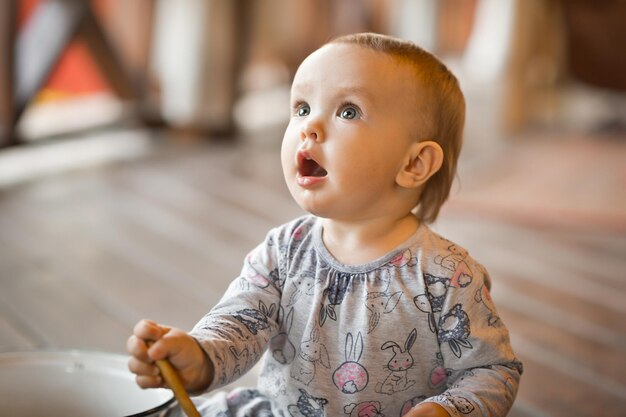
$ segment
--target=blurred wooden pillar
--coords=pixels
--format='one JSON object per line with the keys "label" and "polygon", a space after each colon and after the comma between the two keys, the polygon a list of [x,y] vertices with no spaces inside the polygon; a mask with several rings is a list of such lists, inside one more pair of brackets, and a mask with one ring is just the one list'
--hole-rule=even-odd
{"label": "blurred wooden pillar", "polygon": [[439,0],[437,4],[436,53],[441,54],[453,54],[460,55],[464,52],[473,27],[476,5],[478,0]]}
{"label": "blurred wooden pillar", "polygon": [[14,1],[0,1],[0,61],[3,63],[0,67],[0,147],[12,145],[17,141],[14,130],[14,123],[15,111],[13,98],[14,96],[14,81],[15,77],[14,70],[14,58],[16,22],[16,5]]}
{"label": "blurred wooden pillar", "polygon": [[235,130],[234,113],[235,105],[242,92],[240,86],[241,78],[250,52],[251,36],[255,3],[248,0],[212,0],[208,4],[203,36],[207,41],[203,54],[200,108],[198,117],[200,130],[213,137],[221,137],[232,136]]}
{"label": "blurred wooden pillar", "polygon": [[136,100],[139,95],[138,86],[132,82],[128,74],[126,67],[121,61],[118,53],[109,40],[93,11],[90,7],[86,7],[79,23],[77,35],[84,40],[87,45],[91,55],[109,83],[114,92],[123,100],[132,101]]}
{"label": "blurred wooden pillar", "polygon": [[600,2],[593,2],[578,0],[559,0],[563,11],[567,44],[567,72],[580,80],[595,86],[617,90],[626,91],[626,51],[625,47],[626,39],[626,1],[620,0],[604,0]]}
{"label": "blurred wooden pillar", "polygon": [[510,133],[516,133],[530,123],[544,123],[554,119],[557,108],[557,82],[562,76],[564,65],[564,30],[561,11],[557,0],[525,0],[516,2],[514,30],[510,50],[510,54],[505,73],[505,129]]}
{"label": "blurred wooden pillar", "polygon": [[136,96],[134,104],[139,115],[144,121],[150,124],[159,124],[164,123],[160,114],[160,84],[151,70],[155,19],[155,0],[135,0],[131,1],[123,0],[110,0],[110,10],[103,18],[101,22],[119,58],[119,62],[123,63],[126,75]]}

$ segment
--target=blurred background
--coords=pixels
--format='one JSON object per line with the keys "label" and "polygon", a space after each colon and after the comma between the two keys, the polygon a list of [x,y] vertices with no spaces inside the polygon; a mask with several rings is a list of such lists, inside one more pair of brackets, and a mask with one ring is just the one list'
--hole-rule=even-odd
{"label": "blurred background", "polygon": [[146,317],[188,330],[215,303],[230,280],[236,277],[245,254],[263,238],[268,229],[301,214],[284,186],[279,161],[280,141],[289,116],[289,83],[301,60],[333,36],[360,31],[374,31],[410,39],[436,54],[457,74],[466,95],[468,110],[464,147],[453,192],[434,228],[465,247],[489,269],[493,279],[493,296],[511,332],[512,344],[527,368],[511,416],[622,416],[626,407],[626,137],[626,0],[551,0],[0,0],[0,352],[35,349],[83,349],[122,353],[135,321]]}

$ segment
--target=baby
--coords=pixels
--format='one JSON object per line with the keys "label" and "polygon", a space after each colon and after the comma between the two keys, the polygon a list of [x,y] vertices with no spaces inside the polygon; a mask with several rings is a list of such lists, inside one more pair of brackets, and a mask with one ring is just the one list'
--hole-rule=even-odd
{"label": "baby", "polygon": [[308,56],[297,70],[291,92],[291,117],[282,142],[281,159],[286,182],[295,201],[310,214],[270,231],[264,241],[247,256],[240,276],[232,282],[222,299],[189,333],[145,320],[138,323],[128,342],[129,366],[141,387],[164,387],[153,361],[167,357],[180,374],[187,389],[195,393],[209,392],[234,381],[264,357],[257,388],[216,393],[198,402],[203,416],[388,416],[505,416],[514,401],[522,369],[510,346],[508,334],[489,296],[490,281],[486,270],[458,246],[433,232],[426,224],[435,220],[450,191],[461,146],[465,110],[464,99],[455,76],[435,57],[412,43],[382,35],[368,33],[339,37]]}

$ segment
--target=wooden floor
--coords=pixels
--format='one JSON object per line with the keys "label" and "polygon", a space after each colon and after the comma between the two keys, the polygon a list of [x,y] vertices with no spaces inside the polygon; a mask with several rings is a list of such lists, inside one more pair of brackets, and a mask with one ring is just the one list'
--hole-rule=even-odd
{"label": "wooden floor", "polygon": [[[276,138],[262,143],[179,145],[157,139],[149,155],[129,161],[51,176],[0,189],[0,351],[47,348],[76,348],[124,353],[124,344],[136,320],[146,317],[188,330],[218,299],[228,282],[237,274],[244,256],[263,237],[269,228],[301,214],[282,184]],[[493,278],[493,296],[511,332],[513,346],[526,368],[512,417],[625,416],[626,408],[626,236],[622,205],[626,181],[624,143],[599,145],[618,161],[616,189],[606,190],[599,196],[622,196],[608,208],[599,201],[595,184],[585,186],[596,196],[591,207],[578,202],[568,211],[558,209],[569,201],[564,191],[552,202],[549,193],[533,195],[546,177],[533,187],[524,182],[542,167],[524,165],[522,160],[508,171],[527,169],[529,174],[507,179],[501,163],[529,148],[518,142],[515,154],[504,149],[498,154],[470,153],[463,163],[461,175],[476,173],[453,198],[435,228],[464,246],[488,268]],[[533,203],[520,208],[520,202],[510,196],[522,189]],[[550,159],[546,164],[571,164],[571,159]],[[570,184],[571,196],[581,197],[576,184]],[[498,181],[484,174],[494,168]]]}

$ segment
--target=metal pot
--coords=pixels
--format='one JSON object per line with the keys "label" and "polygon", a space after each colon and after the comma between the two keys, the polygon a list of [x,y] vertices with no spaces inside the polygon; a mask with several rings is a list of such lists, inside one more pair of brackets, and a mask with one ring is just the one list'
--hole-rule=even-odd
{"label": "metal pot", "polygon": [[35,351],[0,353],[0,415],[9,417],[67,417],[71,416],[108,417],[149,417],[164,416],[169,408],[173,407],[175,400],[171,391],[164,389],[143,390],[135,384],[134,377],[127,369],[127,357],[115,354],[72,350],[73,351]]}

